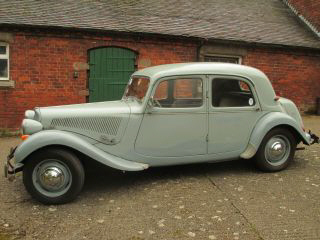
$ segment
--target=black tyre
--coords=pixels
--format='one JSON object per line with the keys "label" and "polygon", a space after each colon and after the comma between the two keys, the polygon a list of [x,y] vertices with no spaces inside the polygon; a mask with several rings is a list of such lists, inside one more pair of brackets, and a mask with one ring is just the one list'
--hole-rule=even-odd
{"label": "black tyre", "polygon": [[69,202],[76,198],[82,189],[85,177],[85,173],[82,164],[75,154],[69,151],[61,149],[55,149],[47,149],[37,152],[27,159],[23,171],[23,181],[27,190],[33,198],[44,204],[60,204]]}
{"label": "black tyre", "polygon": [[266,134],[266,135],[263,139],[255,156],[254,159],[257,166],[260,170],[265,171],[271,172],[278,171],[285,169],[293,159],[297,143],[295,138],[293,134],[289,130],[282,128],[275,128]]}

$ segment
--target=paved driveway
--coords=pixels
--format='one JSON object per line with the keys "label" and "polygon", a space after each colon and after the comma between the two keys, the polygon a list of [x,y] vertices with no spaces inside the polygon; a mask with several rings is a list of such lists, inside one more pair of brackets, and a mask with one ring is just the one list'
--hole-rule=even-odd
{"label": "paved driveway", "polygon": [[[287,170],[276,173],[263,173],[256,170],[250,161],[243,160],[224,163],[194,165],[149,169],[143,172],[123,173],[98,166],[89,173],[82,193],[73,203],[56,206],[44,206],[33,200],[24,189],[21,175],[11,184],[0,175],[0,240],[9,239],[152,239],[279,239],[320,239],[320,145],[313,145],[306,150],[297,152],[294,161]],[[9,148],[20,141],[15,138],[1,138],[0,143],[0,159],[4,160]],[[304,117],[306,127],[312,129],[320,136],[320,117]]]}

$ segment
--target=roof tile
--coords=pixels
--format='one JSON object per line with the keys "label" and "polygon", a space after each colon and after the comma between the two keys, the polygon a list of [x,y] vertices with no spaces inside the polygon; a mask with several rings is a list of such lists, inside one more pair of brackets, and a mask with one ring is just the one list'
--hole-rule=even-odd
{"label": "roof tile", "polygon": [[230,40],[271,44],[320,48],[320,42],[318,38],[300,23],[292,12],[279,0],[192,0],[188,1],[180,0],[99,0],[67,0],[63,1],[25,0],[0,0],[0,24],[11,24],[35,26],[47,26],[71,28],[129,32],[151,33],[168,35],[196,37],[206,39]]}

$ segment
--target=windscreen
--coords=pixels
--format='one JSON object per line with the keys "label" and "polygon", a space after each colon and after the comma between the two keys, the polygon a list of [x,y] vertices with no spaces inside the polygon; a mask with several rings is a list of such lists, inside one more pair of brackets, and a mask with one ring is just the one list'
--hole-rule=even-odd
{"label": "windscreen", "polygon": [[144,98],[147,92],[149,85],[150,81],[149,78],[145,77],[141,77],[135,76],[131,78],[125,91],[124,97],[129,98],[129,97],[133,97],[137,99],[142,101]]}

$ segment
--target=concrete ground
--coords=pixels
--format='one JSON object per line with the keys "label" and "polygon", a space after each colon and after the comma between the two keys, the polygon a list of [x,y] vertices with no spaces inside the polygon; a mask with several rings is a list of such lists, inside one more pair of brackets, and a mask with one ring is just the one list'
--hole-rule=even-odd
{"label": "concrete ground", "polygon": [[[0,174],[0,240],[15,239],[149,239],[277,239],[320,239],[320,143],[296,153],[294,161],[286,170],[275,173],[261,173],[248,161],[242,160],[224,163],[204,164],[150,169],[142,172],[123,173],[102,167],[98,167],[88,174],[83,191],[75,201],[69,204],[54,206],[45,206],[33,200],[25,190],[20,176],[13,182],[9,182]],[[1,138],[0,143],[0,169],[10,148],[20,142],[17,138]],[[310,128],[320,136],[320,117],[304,117],[306,129]]]}

